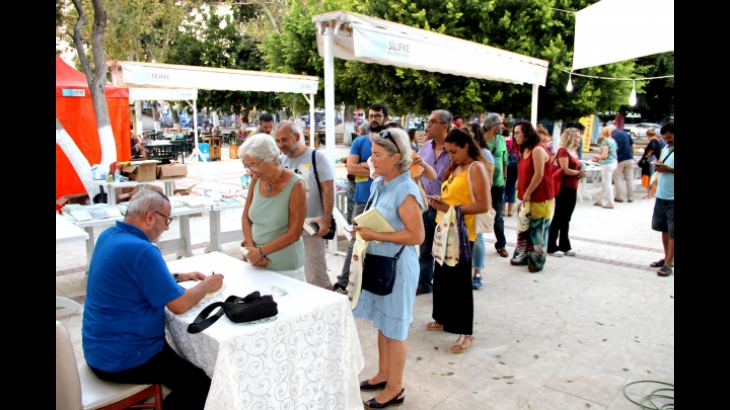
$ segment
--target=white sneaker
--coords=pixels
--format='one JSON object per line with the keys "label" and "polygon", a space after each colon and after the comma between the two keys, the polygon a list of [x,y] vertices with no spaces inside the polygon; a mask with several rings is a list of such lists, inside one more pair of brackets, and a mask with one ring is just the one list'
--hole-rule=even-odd
{"label": "white sneaker", "polygon": [[565,253],[561,251],[557,251],[553,253],[548,253],[549,256],[560,257],[562,257],[564,254]]}
{"label": "white sneaker", "polygon": [[572,250],[570,250],[564,253],[567,256],[576,256],[576,251]]}

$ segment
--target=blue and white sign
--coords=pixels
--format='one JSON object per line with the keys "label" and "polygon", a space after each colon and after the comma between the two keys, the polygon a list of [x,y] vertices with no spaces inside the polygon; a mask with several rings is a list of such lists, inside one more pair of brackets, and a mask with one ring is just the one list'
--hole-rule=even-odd
{"label": "blue and white sign", "polygon": [[84,89],[62,89],[62,96],[69,97],[84,97],[87,95],[86,94]]}

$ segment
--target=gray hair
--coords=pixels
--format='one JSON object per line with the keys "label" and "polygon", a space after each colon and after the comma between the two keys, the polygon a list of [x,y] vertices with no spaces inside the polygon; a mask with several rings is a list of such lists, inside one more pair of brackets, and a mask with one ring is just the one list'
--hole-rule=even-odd
{"label": "gray hair", "polygon": [[444,124],[448,124],[448,129],[451,130],[452,124],[452,116],[448,111],[441,109],[436,110],[432,111],[432,115],[435,114],[439,116],[439,121]]}
{"label": "gray hair", "polygon": [[371,128],[370,130],[370,126],[367,122],[363,122],[358,128],[358,129],[363,131],[365,135],[370,134]]}
{"label": "gray hair", "polygon": [[261,133],[249,137],[239,149],[238,154],[239,159],[243,160],[246,155],[258,160],[263,160],[270,163],[278,163],[280,151],[277,146],[275,140],[270,135]]}
{"label": "gray hair", "polygon": [[502,122],[502,118],[500,114],[496,113],[490,113],[485,117],[484,124],[484,128],[485,132],[489,132],[494,126],[494,125],[498,124]]}
{"label": "gray hair", "polygon": [[[395,128],[391,128],[381,132],[381,134],[374,134],[371,139],[372,143],[377,145],[386,150],[390,156],[400,152],[402,158],[395,163],[401,173],[409,170],[412,160],[412,149],[410,145],[410,140],[407,133],[401,129]],[[397,143],[397,147],[390,139],[380,137],[384,131],[389,132],[394,141]]]}
{"label": "gray hair", "polygon": [[139,217],[152,210],[160,210],[167,203],[169,203],[169,199],[162,193],[156,189],[151,187],[147,187],[135,194],[129,203],[125,216],[131,218]]}
{"label": "gray hair", "polygon": [[278,125],[276,129],[277,129],[277,131],[283,127],[288,125],[290,134],[293,137],[298,134],[301,138],[302,134],[298,127],[294,122],[288,121],[281,121]]}

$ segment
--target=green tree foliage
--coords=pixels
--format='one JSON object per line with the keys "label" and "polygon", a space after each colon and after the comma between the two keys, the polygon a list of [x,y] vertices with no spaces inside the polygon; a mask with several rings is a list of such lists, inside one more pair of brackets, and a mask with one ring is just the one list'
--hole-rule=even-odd
{"label": "green tree foliage", "polygon": [[[540,87],[539,118],[574,120],[598,110],[617,110],[627,103],[632,86],[631,82],[573,79],[574,89],[570,94],[565,89],[569,75],[560,69],[571,71],[573,50],[575,15],[553,9],[581,10],[598,0],[419,0],[401,1],[367,0],[336,1],[292,0],[288,14],[284,16],[282,34],[269,36],[266,42],[266,63],[272,71],[324,76],[322,60],[317,53],[312,15],[338,9],[348,10],[547,60],[550,64],[546,87]],[[395,112],[425,112],[437,108],[444,108],[456,113],[465,114],[492,111],[506,112],[525,117],[530,113],[531,89],[530,85],[516,85],[437,73],[355,62],[336,61],[337,101],[362,107],[376,101],[384,102]],[[633,77],[637,68],[634,60],[581,70],[580,73],[608,77]]]}
{"label": "green tree foliage", "polygon": [[[639,112],[644,120],[659,122],[663,122],[669,119],[674,113],[674,78],[668,78],[666,79],[658,79],[644,82],[643,93],[639,94],[637,107],[625,107],[626,110]],[[637,60],[637,64],[641,69],[642,77],[659,77],[663,76],[674,75],[674,52],[670,52],[641,58]]]}
{"label": "green tree foliage", "polygon": [[[165,56],[165,61],[172,64],[176,64],[219,68],[238,69],[256,71],[264,71],[264,65],[258,43],[249,35],[241,34],[234,20],[229,15],[220,16],[215,13],[205,13],[203,17],[204,24],[188,25],[186,33],[172,43]],[[273,93],[206,90],[200,90],[198,96],[198,105],[220,111],[224,114],[246,112],[252,108],[276,111],[281,104]]]}

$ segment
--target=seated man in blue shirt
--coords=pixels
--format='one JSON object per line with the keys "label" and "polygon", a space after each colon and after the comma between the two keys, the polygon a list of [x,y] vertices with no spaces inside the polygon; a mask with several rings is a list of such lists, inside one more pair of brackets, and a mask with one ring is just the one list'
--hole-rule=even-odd
{"label": "seated man in blue shirt", "polygon": [[[164,409],[203,409],[212,382],[205,372],[178,356],[165,341],[164,307],[176,314],[181,314],[196,306],[207,293],[216,291],[222,287],[223,275],[206,276],[198,272],[170,274],[159,248],[153,245],[168,228],[170,221],[171,206],[168,198],[155,189],[142,189],[130,202],[125,218],[103,232],[98,238],[90,264],[87,282],[87,295],[83,312],[82,345],[86,362],[97,377],[110,382],[136,384],[163,384],[173,391],[163,400]],[[186,280],[202,281],[196,286],[186,291],[175,282]]]}

